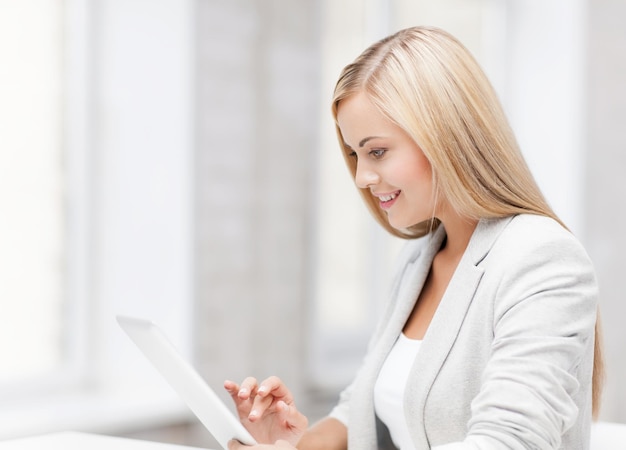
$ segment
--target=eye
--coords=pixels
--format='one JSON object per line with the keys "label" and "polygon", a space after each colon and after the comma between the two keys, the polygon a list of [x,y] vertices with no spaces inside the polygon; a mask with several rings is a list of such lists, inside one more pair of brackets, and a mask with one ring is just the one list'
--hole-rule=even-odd
{"label": "eye", "polygon": [[379,159],[383,157],[387,150],[385,149],[373,149],[369,152],[369,156],[370,155],[376,159]]}

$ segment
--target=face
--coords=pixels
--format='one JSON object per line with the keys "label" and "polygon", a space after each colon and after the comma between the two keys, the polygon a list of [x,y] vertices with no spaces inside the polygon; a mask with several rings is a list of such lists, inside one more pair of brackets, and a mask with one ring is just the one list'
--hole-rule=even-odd
{"label": "face", "polygon": [[356,159],[356,168],[355,182],[359,188],[368,189],[377,202],[380,208],[385,211],[390,225],[397,229],[403,229],[432,218],[435,212],[431,165],[419,147],[405,131],[385,117],[371,102],[365,94],[359,93],[341,101],[338,107],[337,118],[340,130],[351,157]]}

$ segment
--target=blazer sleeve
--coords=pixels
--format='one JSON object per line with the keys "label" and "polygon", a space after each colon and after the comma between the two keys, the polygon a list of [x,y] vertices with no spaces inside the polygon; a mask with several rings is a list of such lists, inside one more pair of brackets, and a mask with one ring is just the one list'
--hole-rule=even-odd
{"label": "blazer sleeve", "polygon": [[493,263],[486,262],[485,276],[495,276],[499,278],[494,296],[493,339],[490,356],[482,377],[480,391],[471,403],[471,418],[468,424],[468,434],[463,442],[432,447],[437,450],[514,449],[531,448],[560,449],[562,435],[577,422],[581,395],[588,397],[581,402],[588,405],[591,400],[590,391],[598,291],[593,267],[584,249],[570,233],[560,229],[550,233],[508,244],[489,255]]}

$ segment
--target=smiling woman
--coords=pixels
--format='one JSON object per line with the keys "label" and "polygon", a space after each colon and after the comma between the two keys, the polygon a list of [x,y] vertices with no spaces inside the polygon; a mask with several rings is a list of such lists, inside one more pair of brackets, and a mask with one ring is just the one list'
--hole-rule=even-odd
{"label": "smiling woman", "polygon": [[[358,189],[381,226],[392,234],[408,239],[396,264],[396,274],[363,362],[330,414],[308,429],[286,385],[272,377],[260,382],[250,376],[231,392],[241,420],[258,442],[271,444],[282,438],[299,448],[419,449],[522,448],[588,448],[592,414],[598,410],[602,371],[597,315],[598,285],[593,264],[582,245],[552,210],[531,176],[493,87],[470,52],[457,38],[438,27],[413,25],[374,42],[340,72],[331,103],[339,143]],[[408,358],[413,362],[408,366],[397,363]]]}
{"label": "smiling woman", "polygon": [[[551,0],[543,3],[446,0],[431,2],[420,0],[347,2],[329,6],[323,42],[323,86],[330,92],[342,63],[353,58],[366,43],[373,41],[394,30],[418,24],[431,24],[449,30],[468,46],[484,68],[504,106],[533,174],[554,209],[575,233],[584,237],[586,219],[583,210],[585,184],[581,162],[584,158],[584,89],[581,83],[584,77],[583,62],[584,13],[580,1]],[[314,385],[323,389],[348,381],[365,351],[364,345],[381,311],[381,302],[388,294],[387,283],[391,278],[390,270],[400,247],[399,239],[392,239],[374,224],[363,205],[354,198],[357,193],[345,174],[345,168],[337,159],[335,136],[327,131],[335,126],[328,116],[328,105],[324,102],[321,107],[321,142],[319,146],[317,220],[316,224],[314,325],[311,329],[311,377]]]}

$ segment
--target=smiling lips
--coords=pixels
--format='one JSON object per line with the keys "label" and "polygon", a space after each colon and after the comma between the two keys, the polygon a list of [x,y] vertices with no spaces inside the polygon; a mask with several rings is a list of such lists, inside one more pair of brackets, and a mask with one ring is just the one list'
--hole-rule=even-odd
{"label": "smiling lips", "polygon": [[400,192],[401,191],[397,191],[389,194],[376,195],[379,199],[380,203],[380,207],[383,209],[389,209],[393,204],[398,196]]}

